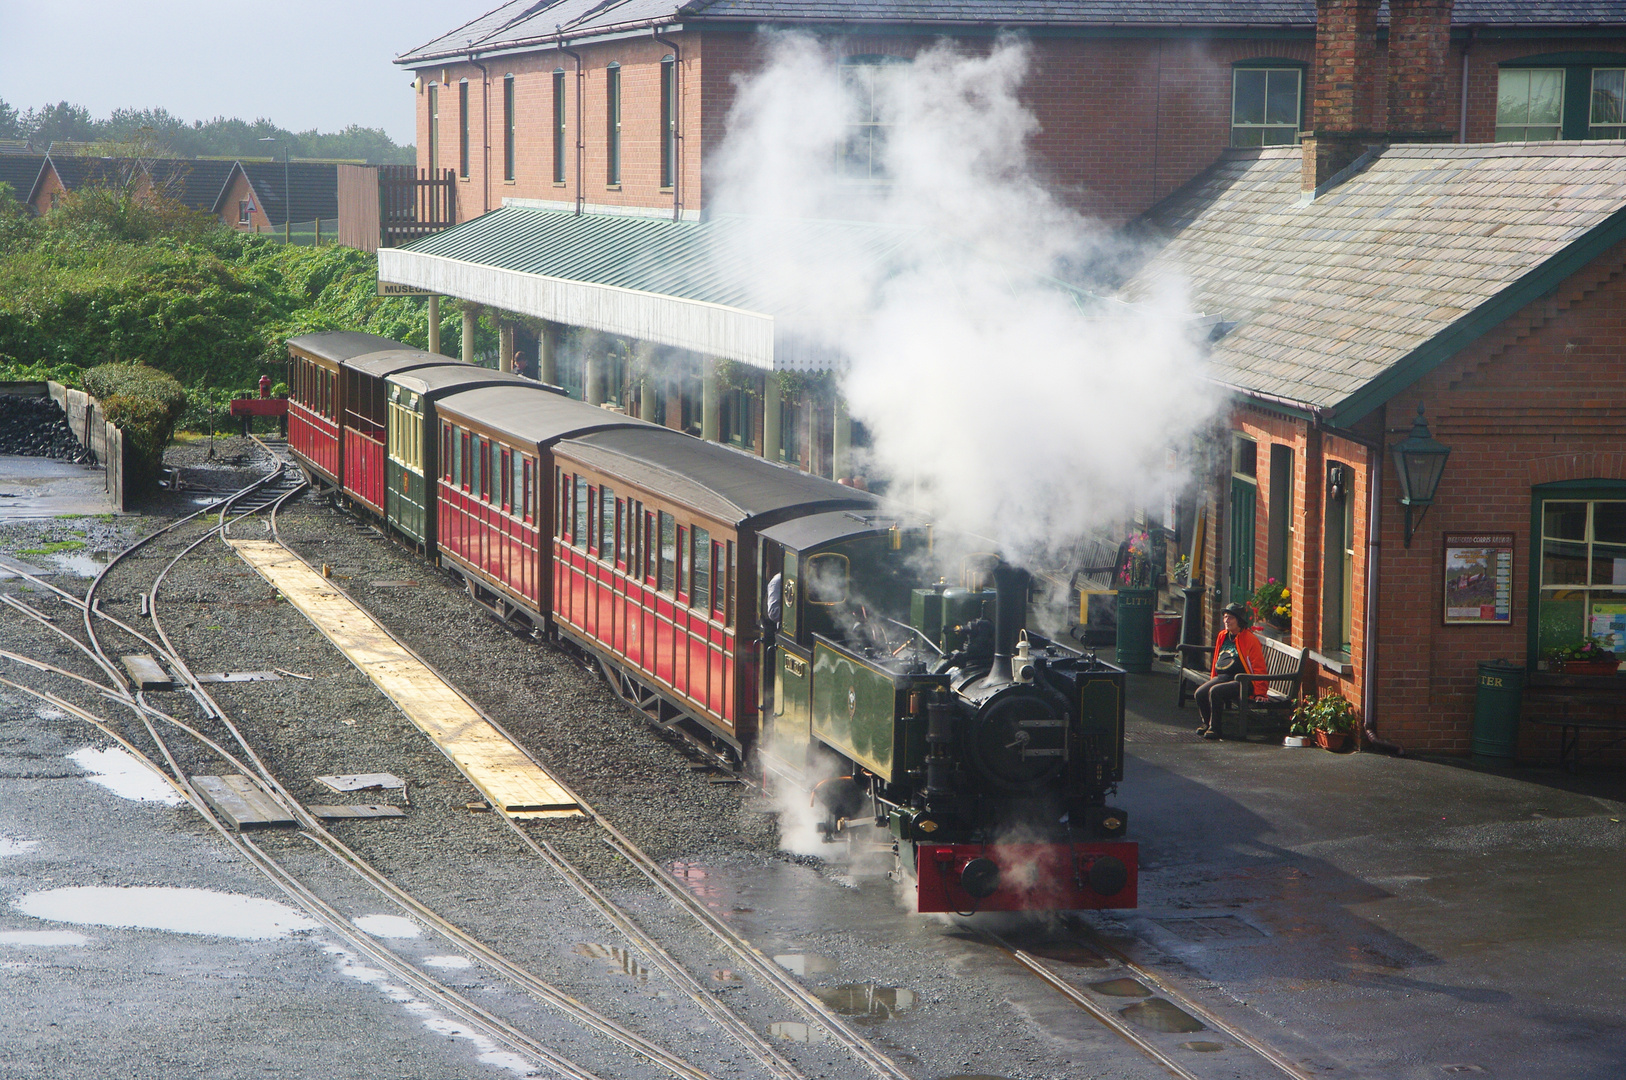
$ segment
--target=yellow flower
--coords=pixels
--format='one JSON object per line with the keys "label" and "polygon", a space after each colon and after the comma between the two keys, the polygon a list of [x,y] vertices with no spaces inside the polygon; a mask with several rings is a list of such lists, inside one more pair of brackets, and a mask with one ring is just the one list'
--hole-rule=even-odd
{"label": "yellow flower", "polygon": [[1290,598],[1292,594],[1290,590],[1285,587],[1282,591],[1282,597],[1285,599]]}

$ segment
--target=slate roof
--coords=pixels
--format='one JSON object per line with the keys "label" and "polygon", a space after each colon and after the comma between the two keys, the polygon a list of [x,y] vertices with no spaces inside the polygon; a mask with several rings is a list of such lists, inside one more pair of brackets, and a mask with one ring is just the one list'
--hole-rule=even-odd
{"label": "slate roof", "polygon": [[1211,345],[1211,377],[1226,385],[1320,408],[1338,423],[1351,423],[1626,237],[1626,142],[1557,142],[1394,146],[1378,154],[1367,167],[1306,205],[1301,198],[1301,151],[1295,148],[1227,152],[1219,162],[1148,213],[1143,222],[1164,238],[1163,246],[1130,278],[1121,296],[1134,301],[1171,278],[1189,281],[1194,307],[1233,326]]}
{"label": "slate roof", "polygon": [[5,183],[10,186],[13,196],[20,201],[28,200],[46,157],[41,154],[13,153],[0,153],[0,183]]}
{"label": "slate roof", "polygon": [[[257,205],[273,225],[281,225],[286,219],[297,223],[319,219],[332,219],[338,216],[337,193],[337,165],[333,163],[311,162],[289,162],[285,176],[284,163],[268,161],[239,161],[232,163],[233,171],[241,169],[247,176],[258,200]],[[229,174],[211,208],[212,213],[219,213],[233,177]],[[292,202],[291,219],[285,211],[285,202]]]}
{"label": "slate roof", "polygon": [[[688,0],[511,0],[396,58],[396,64],[410,65],[480,53],[540,46],[553,41],[654,24],[727,22],[812,23],[880,23],[932,26],[964,25],[1079,28],[1156,27],[1295,29],[1312,32],[1315,22],[1315,0]],[[1626,0],[1457,0],[1452,18],[1456,26],[1531,27],[1626,25]]]}
{"label": "slate roof", "polygon": [[146,159],[145,164],[153,182],[190,209],[212,212],[236,163],[232,160],[198,159]]}

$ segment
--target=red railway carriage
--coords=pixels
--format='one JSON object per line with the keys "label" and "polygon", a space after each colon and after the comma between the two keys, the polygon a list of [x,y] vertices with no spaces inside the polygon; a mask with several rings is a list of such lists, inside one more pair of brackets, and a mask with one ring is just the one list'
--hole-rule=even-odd
{"label": "red railway carriage", "polygon": [[569,398],[534,383],[467,388],[437,398],[431,377],[439,373],[429,369],[394,380],[405,386],[421,385],[426,403],[433,401],[438,439],[435,448],[434,547],[443,565],[462,573],[472,593],[506,617],[521,616],[543,626],[550,604],[550,579],[545,567],[550,553],[543,539],[552,534],[552,501],[547,497],[548,449],[558,440],[611,428],[662,428]]}
{"label": "red railway carriage", "polygon": [[830,510],[873,508],[872,496],[724,447],[658,428],[607,431],[558,443],[553,449],[552,614],[556,627],[614,668],[622,693],[635,701],[672,703],[739,754],[755,737],[758,721],[755,560],[757,529],[804,514]]}
{"label": "red railway carriage", "polygon": [[385,508],[388,414],[386,376],[446,365],[465,372],[482,371],[491,376],[496,374],[445,356],[414,349],[398,348],[391,351],[367,354],[344,362],[340,366],[342,435],[342,490],[377,516],[384,516]]}
{"label": "red railway carriage", "polygon": [[348,331],[332,331],[299,336],[288,340],[290,358],[287,381],[289,386],[288,439],[290,449],[314,472],[336,486],[343,484],[343,443],[340,432],[344,405],[343,365],[362,356],[404,349],[400,342],[370,334]]}

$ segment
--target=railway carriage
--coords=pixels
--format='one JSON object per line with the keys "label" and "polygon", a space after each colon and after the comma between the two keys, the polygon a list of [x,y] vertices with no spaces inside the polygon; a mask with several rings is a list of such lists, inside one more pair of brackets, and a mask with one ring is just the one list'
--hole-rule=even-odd
{"label": "railway carriage", "polygon": [[385,518],[389,455],[387,439],[390,431],[389,385],[386,377],[431,367],[451,366],[466,373],[486,370],[426,351],[403,349],[360,356],[341,365],[341,414],[343,418],[342,490],[371,513]]}
{"label": "railway carriage", "polygon": [[461,387],[438,398],[431,371],[400,379],[400,390],[423,394],[423,405],[434,410],[424,431],[439,433],[424,440],[425,452],[434,451],[430,475],[437,476],[428,515],[434,530],[429,541],[442,563],[463,577],[473,595],[506,619],[520,617],[539,628],[547,625],[552,577],[548,571],[553,503],[548,496],[549,450],[558,440],[611,428],[639,427],[662,431],[644,422],[580,402],[540,384]]}
{"label": "railway carriage", "polygon": [[288,447],[318,476],[337,488],[342,485],[344,444],[341,433],[344,410],[344,365],[361,357],[407,349],[402,343],[375,335],[348,331],[331,331],[298,336],[287,342],[290,356],[287,381],[289,386]]}
{"label": "railway carriage", "polygon": [[821,510],[873,510],[875,497],[732,449],[659,428],[611,430],[561,442],[554,447],[552,481],[556,507],[552,541],[553,617],[559,631],[599,657],[616,680],[621,694],[666,722],[691,717],[721,752],[739,761],[756,735],[758,713],[756,536],[762,528]]}
{"label": "railway carriage", "polygon": [[427,479],[438,474],[442,464],[436,403],[442,398],[483,387],[498,387],[504,392],[519,392],[526,401],[534,392],[557,396],[558,391],[524,377],[442,359],[442,363],[397,371],[384,378],[381,392],[387,408],[388,453],[385,465],[384,517],[388,525],[427,552],[435,549],[437,524],[436,487]]}

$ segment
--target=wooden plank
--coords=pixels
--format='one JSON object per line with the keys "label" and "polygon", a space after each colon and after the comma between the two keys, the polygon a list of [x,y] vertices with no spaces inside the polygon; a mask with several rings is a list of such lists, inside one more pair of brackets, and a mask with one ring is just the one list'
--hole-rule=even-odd
{"label": "wooden plank", "polygon": [[404,817],[404,810],[400,807],[384,804],[364,804],[324,805],[308,804],[305,809],[316,817],[327,819],[355,819],[393,817]]}
{"label": "wooden plank", "polygon": [[281,680],[281,676],[273,671],[246,671],[244,672],[229,672],[201,673],[194,676],[199,683],[227,683]]}
{"label": "wooden plank", "polygon": [[152,655],[141,654],[121,657],[121,662],[130,676],[134,688],[141,691],[154,690],[170,690],[174,688],[173,679]]}
{"label": "wooden plank", "polygon": [[190,778],[193,785],[217,812],[229,820],[238,831],[297,825],[295,819],[247,777],[239,774],[224,776],[194,776]]}
{"label": "wooden plank", "polygon": [[514,818],[578,816],[582,810],[564,788],[492,725],[472,705],[387,634],[376,622],[322,577],[277,542],[258,540],[231,540],[230,545],[346,655],[445,754],[495,808]]}

